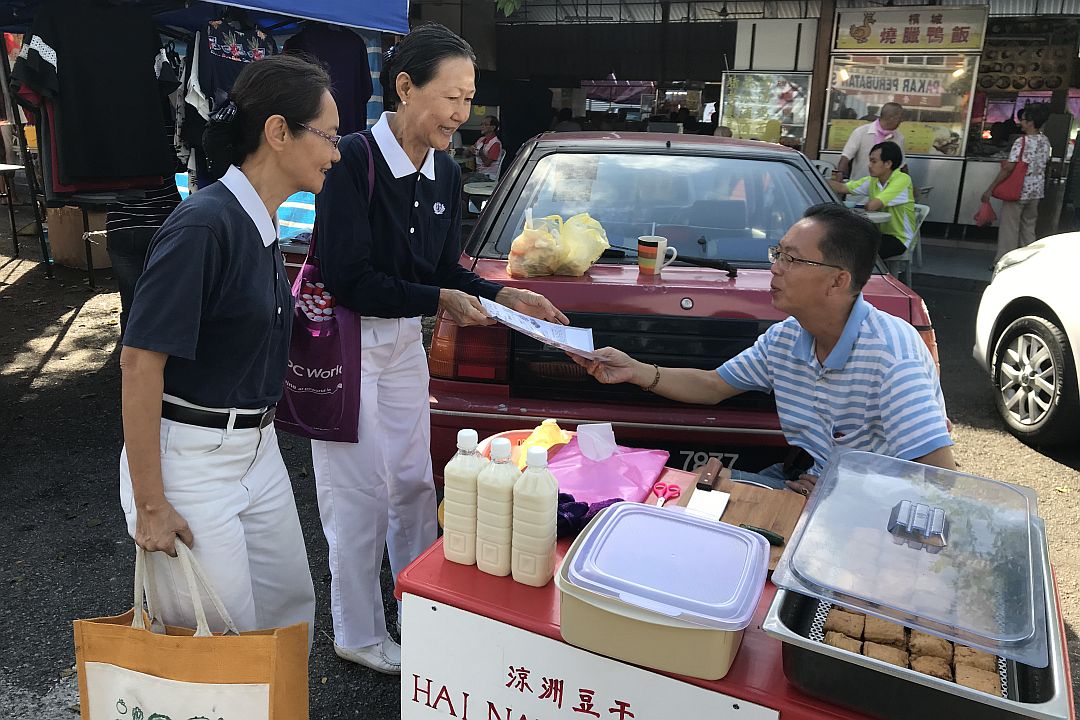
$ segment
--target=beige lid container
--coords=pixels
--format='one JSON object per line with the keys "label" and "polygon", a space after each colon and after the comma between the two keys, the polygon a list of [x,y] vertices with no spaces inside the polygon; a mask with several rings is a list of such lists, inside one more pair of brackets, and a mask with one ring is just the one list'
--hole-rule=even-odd
{"label": "beige lid container", "polygon": [[[727,675],[764,586],[769,547],[762,537],[674,510],[623,502],[602,512],[573,544],[554,579],[560,593],[561,633],[566,643],[639,666],[714,681]],[[699,577],[710,570],[719,578],[714,583],[685,583],[688,568]],[[702,596],[682,598],[679,577],[685,584],[704,589]],[[650,547],[664,548],[654,554],[662,555],[668,567],[653,568]],[[714,553],[735,548],[741,556],[725,558]],[[625,521],[625,531],[618,530],[619,520]]]}

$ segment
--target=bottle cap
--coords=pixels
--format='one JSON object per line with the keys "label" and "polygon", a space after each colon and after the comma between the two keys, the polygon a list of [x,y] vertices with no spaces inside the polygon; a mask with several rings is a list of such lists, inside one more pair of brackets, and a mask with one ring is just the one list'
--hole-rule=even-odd
{"label": "bottle cap", "polygon": [[543,468],[547,466],[548,456],[548,452],[546,448],[538,447],[529,447],[527,454],[527,467]]}
{"label": "bottle cap", "polygon": [[492,441],[490,453],[492,460],[508,460],[511,456],[511,442],[506,438],[497,438]]}
{"label": "bottle cap", "polygon": [[476,431],[472,429],[463,429],[458,432],[457,439],[457,446],[459,450],[468,451],[472,451],[476,449],[478,442],[478,436]]}

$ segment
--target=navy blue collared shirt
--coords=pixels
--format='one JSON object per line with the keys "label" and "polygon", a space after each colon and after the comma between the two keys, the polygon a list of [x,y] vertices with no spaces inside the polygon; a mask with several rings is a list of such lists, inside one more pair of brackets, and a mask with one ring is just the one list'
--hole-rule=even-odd
{"label": "navy blue collared shirt", "polygon": [[239,169],[232,166],[221,180],[194,194],[173,212],[153,238],[143,274],[139,280],[123,342],[127,346],[168,354],[164,371],[164,392],[205,407],[254,409],[276,403],[281,395],[291,331],[292,298],[277,240],[277,228],[254,188]]}
{"label": "navy blue collared shirt", "polygon": [[392,113],[386,113],[367,136],[374,158],[375,182],[371,203],[368,199],[368,153],[359,134],[347,136],[340,143],[341,160],[328,172],[322,192],[316,197],[317,246],[324,283],[343,305],[363,315],[388,318],[434,315],[438,307],[439,288],[454,289],[493,300],[502,286],[483,279],[459,264],[461,250],[460,227],[461,213],[459,168],[447,154],[430,150],[421,169],[417,171],[390,131],[388,120]]}

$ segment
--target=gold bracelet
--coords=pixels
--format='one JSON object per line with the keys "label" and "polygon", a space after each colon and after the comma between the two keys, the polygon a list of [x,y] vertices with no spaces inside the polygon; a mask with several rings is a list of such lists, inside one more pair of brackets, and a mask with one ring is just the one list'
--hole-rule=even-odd
{"label": "gold bracelet", "polygon": [[653,366],[655,369],[655,374],[654,378],[652,382],[649,386],[643,388],[644,391],[649,392],[653,391],[657,386],[660,380],[660,367],[654,363]]}

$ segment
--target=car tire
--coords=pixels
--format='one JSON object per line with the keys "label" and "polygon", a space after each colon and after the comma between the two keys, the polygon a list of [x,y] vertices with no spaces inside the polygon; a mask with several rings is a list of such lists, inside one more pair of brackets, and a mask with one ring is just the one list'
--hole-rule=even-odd
{"label": "car tire", "polygon": [[1000,336],[995,346],[992,364],[996,406],[1011,433],[1025,443],[1035,445],[1053,445],[1075,436],[1080,409],[1077,386],[1077,376],[1067,338],[1054,323],[1038,316],[1024,316],[1012,322]]}

